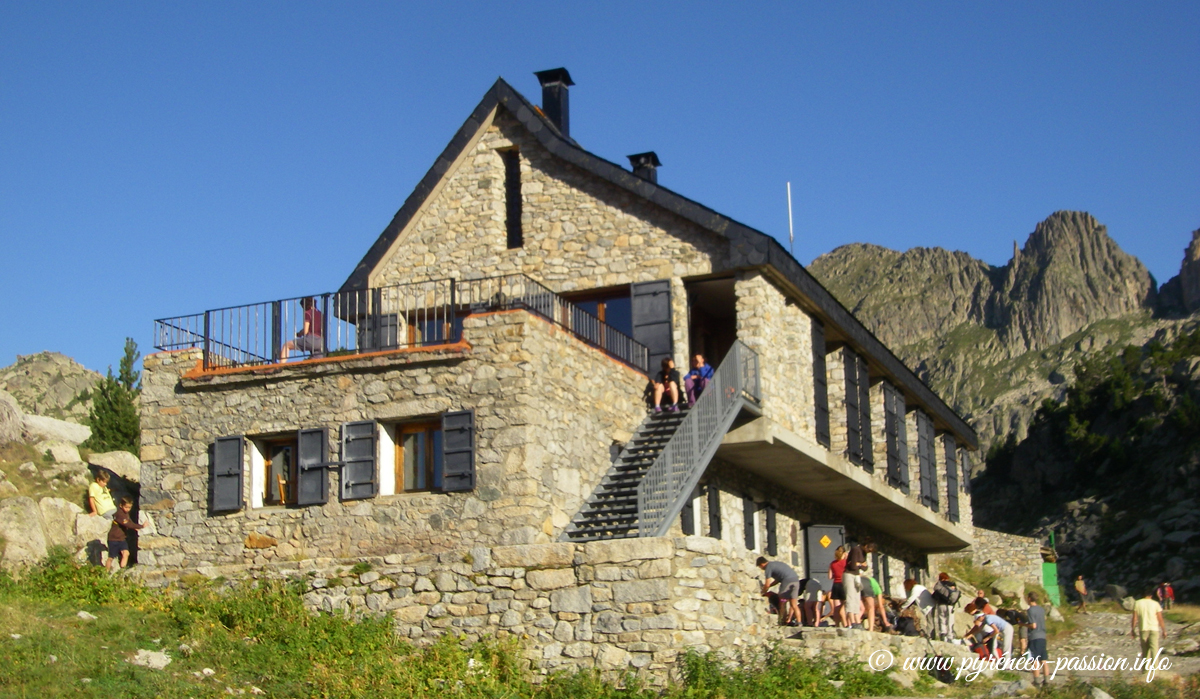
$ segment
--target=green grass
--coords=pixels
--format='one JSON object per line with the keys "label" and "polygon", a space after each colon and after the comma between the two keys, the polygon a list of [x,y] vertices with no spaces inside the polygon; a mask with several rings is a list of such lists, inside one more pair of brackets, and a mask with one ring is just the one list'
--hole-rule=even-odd
{"label": "green grass", "polygon": [[[190,583],[187,589],[149,590],[123,576],[111,577],[99,569],[78,567],[60,550],[18,581],[0,573],[0,697],[216,697],[258,689],[269,697],[533,697],[537,699],[757,699],[764,696],[807,699],[924,694],[963,698],[988,693],[992,684],[985,681],[942,688],[923,675],[913,689],[901,690],[888,676],[869,672],[858,663],[801,659],[779,647],[744,653],[734,661],[690,652],[681,658],[677,680],[664,687],[652,687],[629,675],[617,682],[593,672],[563,673],[541,678],[532,672],[517,640],[466,642],[449,636],[419,648],[396,636],[387,620],[359,620],[310,612],[302,606],[299,584],[281,582],[253,584]],[[1105,687],[1115,699],[1182,699],[1186,695],[1157,683],[1150,688]],[[166,650],[174,660],[162,671],[133,666],[125,660],[140,650]],[[1091,699],[1080,686],[1068,685],[1039,695],[1056,699]],[[81,609],[97,616],[93,621],[78,618]]]}

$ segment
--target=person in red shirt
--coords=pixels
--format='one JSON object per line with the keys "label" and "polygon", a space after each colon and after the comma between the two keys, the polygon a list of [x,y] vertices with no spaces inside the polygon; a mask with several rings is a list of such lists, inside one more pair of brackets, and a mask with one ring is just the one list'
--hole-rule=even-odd
{"label": "person in red shirt", "polygon": [[323,336],[324,325],[322,312],[316,308],[316,303],[314,297],[308,297],[301,300],[301,305],[304,310],[302,329],[295,339],[284,343],[281,349],[281,361],[287,361],[292,351],[300,351],[308,353],[312,356],[322,353],[324,349]]}
{"label": "person in red shirt", "polygon": [[843,545],[835,548],[834,561],[830,564],[828,573],[832,581],[831,603],[833,608],[831,615],[838,626],[848,626],[844,603],[846,599],[846,592],[844,588],[844,574],[846,566],[847,551]]}

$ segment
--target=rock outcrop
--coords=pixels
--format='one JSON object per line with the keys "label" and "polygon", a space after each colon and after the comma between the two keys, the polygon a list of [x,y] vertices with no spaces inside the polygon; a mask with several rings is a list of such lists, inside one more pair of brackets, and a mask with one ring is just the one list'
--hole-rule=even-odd
{"label": "rock outcrop", "polygon": [[0,536],[4,541],[3,555],[0,559],[0,566],[10,570],[38,563],[46,556],[48,543],[45,535],[40,507],[31,498],[20,496],[0,501]]}
{"label": "rock outcrop", "polygon": [[18,355],[15,364],[0,369],[0,390],[5,390],[15,398],[24,412],[77,421],[87,417],[90,405],[90,393],[102,377],[99,373],[89,370],[63,354],[55,352],[42,352],[31,355]]}
{"label": "rock outcrop", "polygon": [[88,439],[91,434],[91,428],[77,423],[40,415],[34,415],[26,414],[23,419],[23,430],[25,438],[30,441],[52,441],[67,442],[74,445],[79,445]]}
{"label": "rock outcrop", "polygon": [[15,441],[20,439],[23,429],[23,412],[15,399],[5,391],[0,390],[0,443]]}
{"label": "rock outcrop", "polygon": [[1185,251],[1179,274],[1162,286],[1160,305],[1169,313],[1184,315],[1200,311],[1200,228],[1192,233],[1192,239]]}

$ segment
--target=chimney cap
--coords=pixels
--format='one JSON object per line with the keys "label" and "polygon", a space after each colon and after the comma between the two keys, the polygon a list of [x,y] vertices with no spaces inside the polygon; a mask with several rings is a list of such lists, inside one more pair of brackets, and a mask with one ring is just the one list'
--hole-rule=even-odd
{"label": "chimney cap", "polygon": [[549,84],[560,83],[566,86],[571,86],[575,84],[572,80],[568,72],[564,67],[534,72],[539,81],[542,86]]}
{"label": "chimney cap", "polygon": [[662,165],[658,157],[654,151],[642,153],[627,156],[630,162],[632,168],[647,167],[658,167]]}

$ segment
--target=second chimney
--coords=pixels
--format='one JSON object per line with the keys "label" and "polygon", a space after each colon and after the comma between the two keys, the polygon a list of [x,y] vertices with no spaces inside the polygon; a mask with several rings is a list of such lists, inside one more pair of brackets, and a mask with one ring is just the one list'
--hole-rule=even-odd
{"label": "second chimney", "polygon": [[557,68],[534,73],[542,87],[542,110],[546,116],[558,129],[562,135],[569,138],[569,87],[574,84],[566,68]]}
{"label": "second chimney", "polygon": [[640,177],[653,183],[657,183],[657,168],[662,165],[654,151],[646,152],[627,156],[630,162],[634,175]]}

